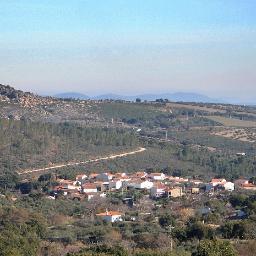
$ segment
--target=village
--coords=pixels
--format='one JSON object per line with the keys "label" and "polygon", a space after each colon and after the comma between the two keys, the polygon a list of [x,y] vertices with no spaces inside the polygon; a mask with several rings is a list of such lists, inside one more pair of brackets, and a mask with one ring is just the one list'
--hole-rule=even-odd
{"label": "village", "polygon": [[[92,201],[98,198],[103,199],[109,195],[115,193],[121,193],[121,195],[128,191],[140,191],[151,200],[156,202],[161,199],[171,199],[192,198],[192,200],[200,200],[201,196],[206,195],[209,197],[223,193],[231,193],[235,190],[256,191],[256,186],[247,179],[237,179],[232,182],[222,178],[213,178],[209,183],[199,179],[177,177],[169,176],[161,172],[157,173],[147,173],[143,171],[139,171],[131,174],[124,173],[112,173],[108,172],[100,173],[92,173],[87,176],[86,174],[78,174],[74,180],[61,179],[57,178],[56,181],[58,185],[50,188],[48,198],[53,200],[57,199],[60,195],[73,200],[84,201]],[[112,222],[123,221],[123,217],[124,213],[111,209],[107,209],[103,212],[96,213],[96,216],[107,222]],[[133,205],[133,196],[127,198],[123,197],[123,202]],[[208,212],[209,208],[202,208],[201,210],[202,214]]]}

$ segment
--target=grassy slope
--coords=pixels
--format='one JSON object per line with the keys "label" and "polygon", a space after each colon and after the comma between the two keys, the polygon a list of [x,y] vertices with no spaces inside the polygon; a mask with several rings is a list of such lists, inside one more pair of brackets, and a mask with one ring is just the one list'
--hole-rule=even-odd
{"label": "grassy slope", "polygon": [[154,118],[158,115],[163,114],[162,110],[154,106],[141,104],[131,103],[119,103],[115,102],[111,103],[102,103],[97,105],[98,114],[108,119],[114,118],[115,119],[133,119],[131,118],[138,119],[142,119],[144,120]]}

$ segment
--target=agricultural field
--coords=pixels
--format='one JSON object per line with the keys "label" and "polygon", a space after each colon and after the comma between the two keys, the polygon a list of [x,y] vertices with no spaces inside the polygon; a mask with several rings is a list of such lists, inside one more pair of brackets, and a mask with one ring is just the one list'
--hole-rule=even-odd
{"label": "agricultural field", "polygon": [[256,127],[256,122],[252,121],[242,120],[231,118],[220,116],[208,116],[207,118],[216,122],[220,123],[225,126],[230,127]]}
{"label": "agricultural field", "polygon": [[[216,151],[233,155],[237,152],[246,152],[249,154],[254,155],[255,149],[256,144],[251,142],[251,141],[255,140],[251,137],[252,133],[250,129],[244,131],[247,132],[247,138],[242,140],[234,137],[230,137],[233,135],[223,136],[224,132],[228,134],[228,131],[232,131],[233,134],[233,129],[228,129],[224,127],[208,127],[204,128],[199,128],[195,129],[191,128],[188,130],[181,130],[179,131],[169,130],[168,133],[169,138],[173,138],[177,141],[184,145],[194,145],[192,146],[198,145],[202,147],[206,147],[210,149],[216,149]],[[242,133],[241,136],[242,139]]]}
{"label": "agricultural field", "polygon": [[197,111],[201,111],[211,113],[215,113],[217,112],[222,113],[226,113],[226,110],[223,109],[218,106],[219,107],[214,107],[205,105],[205,104],[201,106],[199,104],[195,104],[189,103],[191,104],[175,103],[167,103],[167,107],[174,108],[181,108],[193,110]]}

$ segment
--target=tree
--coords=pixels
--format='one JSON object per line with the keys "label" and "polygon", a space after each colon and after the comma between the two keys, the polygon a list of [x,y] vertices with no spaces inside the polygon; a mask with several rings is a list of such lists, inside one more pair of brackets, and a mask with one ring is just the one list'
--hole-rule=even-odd
{"label": "tree", "polygon": [[19,187],[22,194],[29,194],[32,190],[32,186],[31,182],[27,182],[20,184],[20,186]]}
{"label": "tree", "polygon": [[25,225],[20,225],[20,227],[18,228],[11,224],[7,226],[6,225],[4,230],[0,232],[0,255],[3,256],[9,256],[13,255],[22,256],[30,256],[37,255],[37,250],[39,246],[39,240],[35,233],[34,232],[29,230]]}
{"label": "tree", "polygon": [[214,234],[212,230],[213,229],[211,229],[203,224],[199,222],[195,222],[197,223],[193,223],[190,227],[189,225],[187,232],[187,236],[190,238],[196,238],[200,240],[207,238],[212,238]]}
{"label": "tree", "polygon": [[43,174],[39,176],[38,180],[39,182],[43,182],[50,181],[52,177],[52,174],[50,173],[46,173],[48,174]]}
{"label": "tree", "polygon": [[229,200],[233,207],[237,207],[237,206],[241,207],[245,205],[246,201],[248,198],[249,197],[243,194],[235,194],[237,195],[232,195]]}
{"label": "tree", "polygon": [[164,99],[161,98],[159,99],[154,100],[159,103],[159,102],[162,103],[164,102]]}
{"label": "tree", "polygon": [[255,229],[256,231],[256,226],[254,221],[244,220],[246,221],[236,221],[228,222],[223,225],[220,230],[222,233],[223,237],[229,239],[233,238],[248,239],[255,239],[256,237]]}
{"label": "tree", "polygon": [[198,247],[196,252],[191,255],[193,256],[234,256],[238,255],[234,248],[230,243],[226,241],[212,240],[205,240],[201,242],[200,243]]}
{"label": "tree", "polygon": [[175,222],[175,219],[169,214],[167,213],[159,217],[159,224],[163,227],[173,226]]}
{"label": "tree", "polygon": [[255,186],[256,184],[256,176],[250,178],[250,182],[254,184]]}

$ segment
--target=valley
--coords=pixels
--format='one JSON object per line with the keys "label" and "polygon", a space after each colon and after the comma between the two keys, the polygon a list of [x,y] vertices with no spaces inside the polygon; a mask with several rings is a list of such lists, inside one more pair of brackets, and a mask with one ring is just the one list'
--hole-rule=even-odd
{"label": "valley", "polygon": [[[33,243],[24,245],[25,250],[34,255],[42,255],[45,250],[50,251],[52,256],[59,255],[117,255],[176,255],[189,256],[196,250],[194,241],[201,240],[205,243],[208,239],[211,247],[216,238],[220,246],[228,246],[229,250],[244,251],[254,246],[255,234],[250,230],[255,228],[254,214],[255,216],[256,167],[255,108],[251,106],[241,106],[224,104],[187,102],[171,102],[160,98],[154,101],[92,100],[59,99],[52,97],[43,97],[20,91],[8,86],[0,85],[0,217],[5,220],[6,233],[10,236],[15,231],[18,240],[28,241],[30,236],[34,236]],[[24,223],[22,227],[27,230],[24,236],[18,227],[20,219]],[[10,244],[10,248],[15,248],[15,244]],[[173,252],[167,254],[171,247]],[[242,230],[238,234],[236,228]],[[169,234],[170,227],[174,230]]]}

